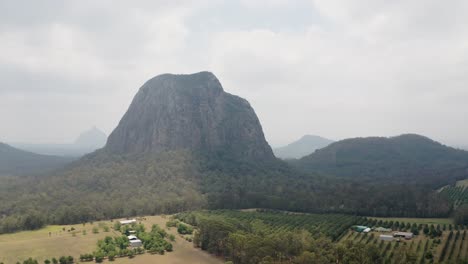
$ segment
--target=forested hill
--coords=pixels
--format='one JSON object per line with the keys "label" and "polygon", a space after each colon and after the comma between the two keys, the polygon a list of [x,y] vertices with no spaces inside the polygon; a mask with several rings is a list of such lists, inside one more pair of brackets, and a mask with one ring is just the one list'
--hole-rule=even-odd
{"label": "forested hill", "polygon": [[312,135],[305,135],[298,140],[289,144],[285,146],[273,149],[275,156],[282,159],[296,159],[301,158],[312,153],[316,150],[328,146],[335,141],[318,136]]}
{"label": "forested hill", "polygon": [[423,136],[412,134],[407,134],[388,138],[380,137],[357,138],[342,140],[292,163],[305,171],[337,176],[360,181],[407,183],[427,184],[434,186],[449,184],[468,175],[468,152],[448,147]]}
{"label": "forested hill", "polygon": [[65,158],[56,156],[41,155],[30,152],[25,151],[15,148],[3,143],[0,143],[0,176],[5,175],[29,175],[33,174],[35,175],[47,173],[52,171],[63,167],[73,159],[69,158]]}

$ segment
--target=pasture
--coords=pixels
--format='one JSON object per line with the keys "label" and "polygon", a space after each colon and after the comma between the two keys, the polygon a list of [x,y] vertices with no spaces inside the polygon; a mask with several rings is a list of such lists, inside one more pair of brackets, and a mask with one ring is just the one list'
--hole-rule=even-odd
{"label": "pasture", "polygon": [[[112,229],[113,222],[109,221],[101,221],[99,222],[73,225],[59,226],[48,226],[40,230],[19,232],[12,234],[6,234],[0,235],[0,262],[7,264],[13,264],[31,257],[36,258],[41,264],[45,259],[58,258],[61,256],[73,256],[78,264],[80,254],[91,253],[97,249],[97,241],[107,236],[119,236],[121,232],[117,232]],[[153,263],[173,264],[186,263],[200,263],[215,264],[222,263],[222,261],[204,252],[193,247],[192,243],[179,236],[174,228],[167,230],[165,224],[169,217],[161,216],[142,217],[141,222],[149,229],[153,224],[157,224],[162,228],[166,229],[167,233],[176,235],[176,241],[173,241],[174,251],[163,255],[152,255],[147,253],[143,255],[138,255],[131,259],[127,258],[117,258],[113,263],[130,263],[134,264]]]}

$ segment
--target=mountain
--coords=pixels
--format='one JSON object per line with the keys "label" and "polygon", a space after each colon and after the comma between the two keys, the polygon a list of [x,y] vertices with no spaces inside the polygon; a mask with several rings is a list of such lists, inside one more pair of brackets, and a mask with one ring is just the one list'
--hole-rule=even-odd
{"label": "mountain", "polygon": [[303,157],[312,153],[316,150],[328,146],[335,141],[318,136],[312,135],[306,135],[298,140],[285,146],[273,149],[275,156],[282,159],[297,159]]}
{"label": "mountain", "polygon": [[[29,207],[33,204],[40,209],[46,222],[59,223],[79,222],[93,219],[106,219],[127,216],[161,213],[171,213],[200,208],[235,208],[258,207],[281,207],[283,197],[295,195],[296,184],[290,184],[292,174],[288,165],[275,157],[265,138],[259,121],[253,109],[246,100],[225,92],[217,78],[210,72],[202,72],[186,75],[163,74],[150,79],[139,90],[122,119],[109,137],[105,147],[87,155],[56,174],[40,182],[30,183],[25,187],[31,195],[20,201],[13,202],[9,198],[2,199],[3,194],[0,187],[0,213],[15,214],[14,208]],[[306,201],[312,206],[314,202]]]}
{"label": "mountain", "polygon": [[84,155],[92,152],[102,147],[106,144],[107,136],[104,132],[95,127],[94,127],[82,133],[81,133],[74,143],[64,144],[43,144],[21,143],[10,143],[11,146],[28,151],[35,153],[46,155],[69,157],[80,157]]}
{"label": "mountain", "polygon": [[160,153],[173,150],[188,150],[216,156],[228,155],[237,159],[256,161],[274,160],[272,150],[266,141],[259,121],[251,106],[245,99],[226,93],[218,80],[211,72],[201,72],[193,75],[180,75],[166,74],[155,77],[144,84],[139,91],[117,127],[110,136],[105,148],[107,152],[114,154]]}
{"label": "mountain", "polygon": [[74,147],[78,149],[91,149],[95,150],[103,147],[106,143],[107,139],[107,135],[96,127],[94,127],[82,133],[79,136],[74,143]]}
{"label": "mountain", "polygon": [[65,158],[54,156],[42,155],[17,149],[3,143],[0,143],[0,176],[5,175],[35,175],[48,173],[63,167],[68,163],[73,160],[69,158]]}
{"label": "mountain", "polygon": [[448,184],[457,179],[468,176],[468,152],[448,147],[423,136],[412,134],[406,134],[400,136],[387,138],[381,137],[358,138],[348,139],[336,142],[305,157],[292,163],[303,170],[363,181],[384,182],[418,182],[422,184],[430,184],[436,186],[440,184]]}

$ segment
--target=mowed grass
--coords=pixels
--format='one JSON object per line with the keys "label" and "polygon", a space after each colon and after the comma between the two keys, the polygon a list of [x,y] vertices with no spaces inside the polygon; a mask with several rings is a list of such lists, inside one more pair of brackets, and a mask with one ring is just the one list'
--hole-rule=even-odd
{"label": "mowed grass", "polygon": [[453,224],[453,220],[449,218],[396,218],[388,217],[390,218],[384,217],[366,217],[370,219],[375,219],[385,221],[395,221],[413,224],[413,223],[420,224],[428,224],[428,225],[432,224],[436,225],[438,224],[442,225],[447,224],[445,225]]}
{"label": "mowed grass", "polygon": [[[91,253],[97,249],[97,241],[107,236],[117,236],[121,234],[112,230],[113,222],[109,221],[101,221],[92,224],[88,223],[84,225],[48,226],[42,229],[34,231],[27,231],[10,234],[6,234],[0,235],[0,262],[7,264],[14,264],[18,261],[22,261],[30,257],[36,258],[41,264],[46,259],[57,258],[72,255],[78,263],[80,254]],[[176,229],[173,228],[167,232],[176,235],[176,241],[173,243],[174,251],[163,255],[153,255],[149,254],[139,255],[131,259],[127,258],[119,258],[112,263],[119,263],[123,264],[128,263],[136,264],[153,263],[171,264],[196,263],[218,264],[223,262],[222,261],[198,249],[194,248],[192,244],[178,235]],[[169,217],[161,216],[152,216],[143,218],[142,222],[149,230],[153,224],[157,224],[164,229]],[[104,224],[111,228],[108,232],[104,232]],[[100,233],[93,233],[93,228],[98,228]],[[75,231],[67,232],[73,227]],[[87,234],[82,234],[84,230]],[[108,263],[113,262],[104,261]]]}

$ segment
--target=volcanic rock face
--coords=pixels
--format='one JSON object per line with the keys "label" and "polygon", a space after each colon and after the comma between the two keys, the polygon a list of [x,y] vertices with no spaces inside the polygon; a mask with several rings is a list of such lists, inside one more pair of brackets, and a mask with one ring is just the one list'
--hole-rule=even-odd
{"label": "volcanic rock face", "polygon": [[198,151],[209,154],[227,154],[233,157],[256,160],[270,160],[274,158],[271,148],[266,141],[259,121],[253,109],[245,99],[226,93],[217,78],[211,72],[201,72],[196,74],[184,75],[163,74],[149,80],[142,86],[118,126],[109,137],[105,150],[114,154],[127,154],[158,153],[171,150],[185,150]]}

